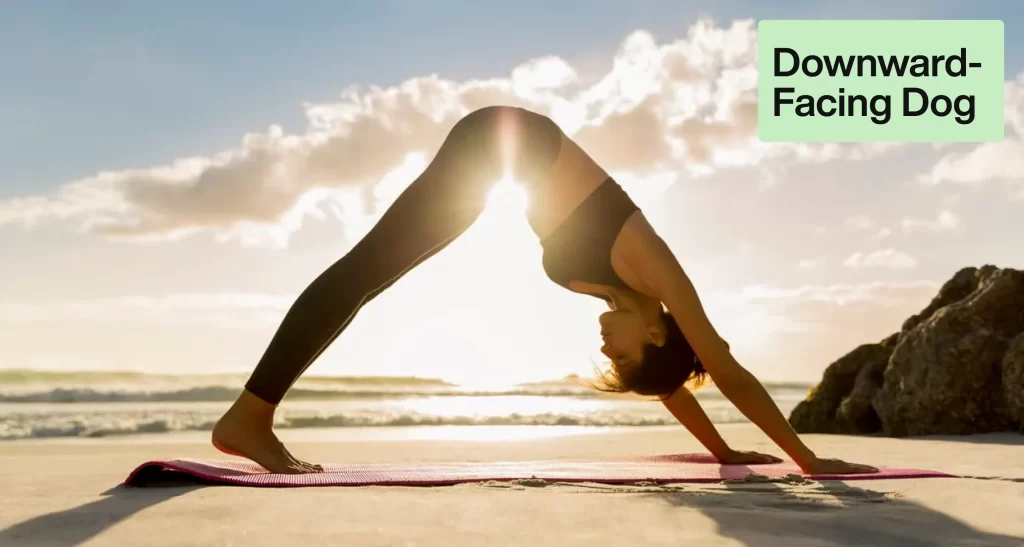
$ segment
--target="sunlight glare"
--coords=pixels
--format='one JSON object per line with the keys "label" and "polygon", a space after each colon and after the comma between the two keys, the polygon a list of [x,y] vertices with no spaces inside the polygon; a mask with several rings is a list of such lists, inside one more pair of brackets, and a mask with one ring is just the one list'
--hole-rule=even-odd
{"label": "sunlight glare", "polygon": [[521,215],[527,210],[528,204],[528,196],[521,184],[513,178],[506,176],[497,182],[495,186],[488,195],[487,204],[487,210],[504,216],[509,215]]}
{"label": "sunlight glare", "polygon": [[583,415],[603,410],[611,410],[615,408],[614,403],[608,400],[598,399],[576,399],[521,395],[495,395],[486,397],[453,396],[413,398],[387,403],[404,412],[453,418],[464,416],[480,419],[493,418],[516,415],[522,416],[541,415]]}

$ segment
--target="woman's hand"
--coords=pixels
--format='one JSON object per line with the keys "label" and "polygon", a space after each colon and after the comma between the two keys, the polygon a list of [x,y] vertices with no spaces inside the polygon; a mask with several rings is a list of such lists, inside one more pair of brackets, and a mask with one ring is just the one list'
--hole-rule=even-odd
{"label": "woman's hand", "polygon": [[783,461],[782,459],[772,455],[749,451],[739,451],[731,450],[723,456],[718,458],[721,463],[729,465],[736,464],[764,464],[779,463]]}
{"label": "woman's hand", "polygon": [[802,470],[807,474],[830,475],[859,474],[879,472],[877,468],[867,465],[862,464],[848,463],[838,459],[827,459],[817,458],[806,464],[801,466]]}

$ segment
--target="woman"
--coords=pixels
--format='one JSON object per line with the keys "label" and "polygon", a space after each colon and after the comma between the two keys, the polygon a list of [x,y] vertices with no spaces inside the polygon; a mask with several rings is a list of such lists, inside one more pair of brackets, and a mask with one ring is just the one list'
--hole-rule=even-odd
{"label": "woman", "polygon": [[572,291],[604,299],[612,310],[600,316],[602,351],[611,361],[611,370],[601,381],[599,389],[659,397],[669,411],[724,463],[749,464],[781,461],[772,455],[735,451],[725,443],[684,384],[698,382],[708,374],[724,394],[792,458],[805,472],[835,474],[873,472],[872,467],[819,458],[800,440],[759,382],[736,362],[706,316],[693,287],[668,247],[619,185],[550,119],[520,108],[495,106],[477,110],[458,121],[424,172],[395,200],[376,225],[353,249],[314,280],[290,309],[238,399],[214,428],[212,442],[222,452],[246,457],[275,473],[317,472],[323,468],[295,459],[272,432],[273,414],[290,386],[344,329],[362,307],[421,262],[438,252],[465,231],[482,212],[492,183],[508,175],[523,184],[530,197],[529,222],[544,248],[543,266],[550,279]]}

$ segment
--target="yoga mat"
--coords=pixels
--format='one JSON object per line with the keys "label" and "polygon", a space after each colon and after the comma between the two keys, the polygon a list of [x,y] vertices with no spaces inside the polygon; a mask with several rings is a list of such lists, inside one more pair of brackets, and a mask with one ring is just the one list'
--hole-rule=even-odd
{"label": "yoga mat", "polygon": [[791,473],[812,480],[856,480],[947,477],[952,475],[930,470],[881,468],[878,473],[851,475],[804,475],[796,465],[791,463],[752,465],[722,465],[710,454],[677,454],[648,457],[583,461],[560,460],[501,462],[404,463],[372,463],[326,464],[323,472],[308,474],[273,474],[250,462],[200,459],[174,459],[149,461],[137,467],[123,483],[127,486],[143,486],[164,483],[196,482],[238,486],[265,487],[365,486],[376,485],[401,486],[437,486],[483,481],[544,480],[551,482],[573,483],[586,482],[616,484],[644,482],[659,483],[712,483],[730,480],[742,480],[753,474],[774,478],[784,478]]}

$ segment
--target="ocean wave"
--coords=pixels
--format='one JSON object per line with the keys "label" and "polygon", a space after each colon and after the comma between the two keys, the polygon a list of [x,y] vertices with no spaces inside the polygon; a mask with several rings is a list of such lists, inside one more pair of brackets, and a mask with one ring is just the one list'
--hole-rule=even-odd
{"label": "ocean wave", "polygon": [[[239,395],[241,388],[217,386],[204,386],[163,391],[137,390],[103,390],[91,388],[57,388],[41,391],[19,392],[0,392],[0,403],[51,403],[154,402],[231,402]],[[581,388],[520,389],[498,390],[421,389],[391,390],[369,389],[314,389],[292,388],[284,400],[343,400],[398,399],[417,397],[474,397],[529,396],[581,398],[603,397],[607,395]]]}
{"label": "ocean wave", "polygon": [[[0,374],[0,385],[37,384],[87,385],[94,384],[209,384],[216,383],[237,384],[247,379],[248,373],[229,372],[197,374],[168,374],[112,370],[94,370],[72,371],[25,369],[1,369]],[[309,384],[376,385],[399,386],[451,386],[454,385],[441,379],[406,376],[316,376],[304,376],[299,382]]]}
{"label": "ocean wave", "polygon": [[[646,427],[678,424],[676,420],[667,414],[633,414],[608,411],[589,413],[567,413],[513,414],[489,416],[454,415],[450,416],[428,415],[409,412],[389,413],[345,413],[324,415],[300,414],[278,418],[274,428],[283,429],[308,428],[409,427],[426,426],[496,426],[500,425],[539,426]],[[160,413],[97,413],[67,416],[57,416],[42,413],[6,416],[0,420],[0,440],[13,440],[69,437],[90,438],[190,431],[211,431],[220,415],[198,412],[171,412]],[[735,415],[715,416],[715,423],[730,423],[747,421],[741,416]]]}
{"label": "ocean wave", "polygon": [[[102,371],[72,371],[0,370],[0,403],[14,404],[21,403],[208,403],[231,402],[239,395],[248,375],[238,373],[165,375],[134,372]],[[513,396],[558,397],[578,399],[611,399],[632,397],[602,393],[587,386],[582,378],[573,376],[555,380],[520,384],[501,389],[477,389],[467,386],[458,386],[439,379],[412,377],[355,377],[310,376],[300,379],[284,398],[289,401],[331,401],[401,399],[420,397],[506,397]],[[798,395],[803,398],[810,386],[796,383],[765,383],[765,387],[773,394]],[[703,399],[722,399],[721,393],[713,385],[697,392],[697,397]]]}

